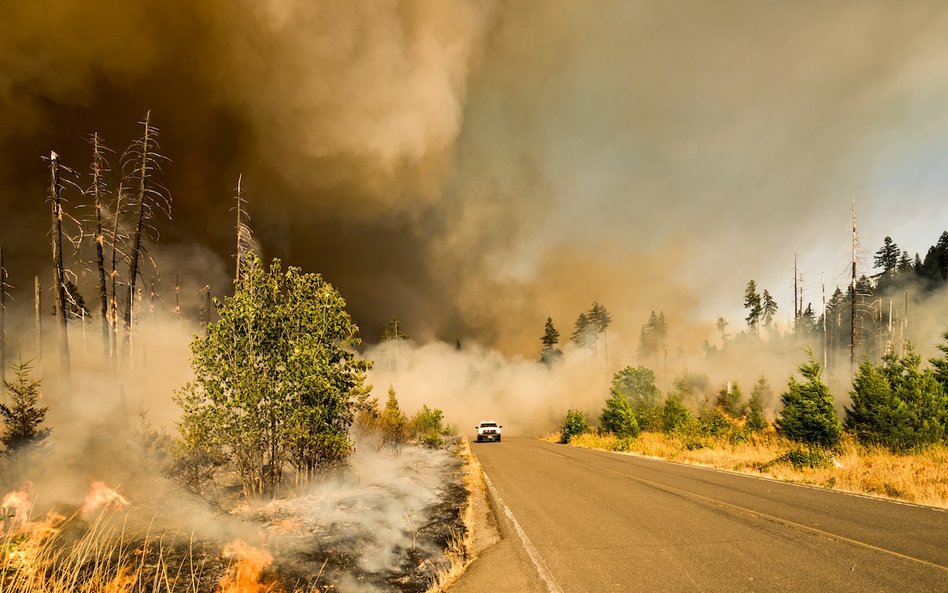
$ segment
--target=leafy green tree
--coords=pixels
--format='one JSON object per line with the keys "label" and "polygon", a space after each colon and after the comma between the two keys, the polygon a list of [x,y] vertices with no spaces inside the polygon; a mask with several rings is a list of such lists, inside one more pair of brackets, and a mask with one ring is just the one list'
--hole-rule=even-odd
{"label": "leafy green tree", "polygon": [[408,420],[405,414],[401,410],[399,405],[394,387],[390,386],[388,393],[388,399],[381,413],[379,425],[383,435],[382,444],[391,446],[397,450],[407,439],[407,428]]}
{"label": "leafy green tree", "polygon": [[674,382],[672,392],[674,396],[685,402],[690,402],[693,407],[700,405],[708,394],[710,389],[710,380],[705,374],[690,372],[686,371],[677,377]]}
{"label": "leafy green tree", "polygon": [[603,429],[619,437],[636,437],[639,433],[639,426],[629,400],[622,394],[614,391],[607,400],[600,419],[600,424]]}
{"label": "leafy green tree", "polygon": [[751,392],[751,397],[748,408],[747,421],[747,429],[753,432],[758,432],[766,428],[768,424],[763,412],[763,401],[772,399],[773,393],[768,381],[764,376],[761,376],[755,384]]}
{"label": "leafy green tree", "polygon": [[757,291],[757,285],[754,280],[750,280],[745,288],[744,299],[744,307],[748,313],[746,321],[750,330],[756,334],[763,312],[761,295]]}
{"label": "leafy green tree", "polygon": [[669,396],[666,401],[662,409],[662,419],[664,432],[671,433],[678,431],[685,427],[692,421],[693,417],[691,410],[684,405],[679,397],[675,396]]}
{"label": "leafy green tree", "polygon": [[778,432],[792,440],[809,444],[830,447],[837,445],[841,437],[842,427],[835,409],[833,399],[828,387],[821,379],[822,367],[811,355],[808,361],[800,365],[798,370],[804,378],[804,382],[797,382],[796,378],[791,376],[788,382],[788,389],[781,397],[783,406],[775,423]]}
{"label": "leafy green tree", "polygon": [[726,386],[719,391],[716,402],[718,407],[733,418],[742,418],[746,413],[747,409],[747,405],[743,398],[743,394],[738,384],[733,382],[728,382]]}
{"label": "leafy green tree", "polygon": [[559,342],[560,333],[555,327],[551,317],[548,317],[544,329],[544,334],[541,339],[542,347],[540,358],[540,362],[549,366],[561,359],[563,354],[557,346]]}
{"label": "leafy green tree", "polygon": [[10,406],[0,403],[0,413],[4,427],[4,434],[0,437],[0,441],[9,455],[30,445],[38,443],[47,437],[52,430],[48,428],[39,428],[45,419],[48,408],[39,406],[41,380],[31,380],[32,367],[30,362],[21,362],[12,366],[16,377],[13,382],[3,381],[11,401]]}
{"label": "leafy green tree", "polygon": [[363,381],[370,364],[358,358],[353,349],[359,342],[356,327],[345,310],[345,301],[334,287],[317,274],[304,273],[292,266],[284,272],[278,259],[267,269],[252,252],[244,263],[240,277],[235,280],[235,295],[214,302],[220,319],[208,325],[207,335],[195,337],[191,345],[194,380],[186,384],[175,397],[182,409],[180,449],[183,455],[204,455],[232,466],[240,479],[246,495],[275,495],[288,465],[293,466],[297,480],[313,479],[317,470],[343,461],[353,449],[348,433],[355,407],[353,400],[363,392]]}
{"label": "leafy green tree", "polygon": [[412,419],[410,425],[415,437],[420,444],[429,448],[440,448],[444,443],[443,435],[445,430],[443,422],[443,411],[439,409],[433,409],[424,404]]}
{"label": "leafy green tree", "polygon": [[588,433],[590,428],[584,414],[577,408],[568,410],[561,428],[561,437],[560,442],[565,444],[570,442],[573,437],[582,434]]}
{"label": "leafy green tree", "polygon": [[644,430],[662,430],[662,414],[659,390],[655,384],[655,376],[652,370],[644,366],[634,367],[628,366],[615,373],[613,377],[610,391],[611,395],[620,395],[628,400],[637,419],[640,428]]}

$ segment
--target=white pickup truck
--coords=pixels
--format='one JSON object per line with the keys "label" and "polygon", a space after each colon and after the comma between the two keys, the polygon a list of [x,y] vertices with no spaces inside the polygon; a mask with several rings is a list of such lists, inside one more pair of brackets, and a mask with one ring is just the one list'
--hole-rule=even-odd
{"label": "white pickup truck", "polygon": [[502,426],[491,420],[486,421],[482,421],[475,427],[476,431],[476,442],[491,441],[501,442],[501,432]]}

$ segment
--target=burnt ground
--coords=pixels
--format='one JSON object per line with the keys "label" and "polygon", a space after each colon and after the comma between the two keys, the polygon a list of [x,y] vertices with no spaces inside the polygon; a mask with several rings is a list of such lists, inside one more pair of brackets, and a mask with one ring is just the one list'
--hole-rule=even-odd
{"label": "burnt ground", "polygon": [[[160,578],[162,591],[214,591],[233,561],[222,556],[224,544],[237,538],[272,555],[273,562],[259,578],[274,591],[332,591],[342,593],[421,593],[428,589],[438,570],[448,565],[444,552],[454,535],[464,535],[461,511],[467,499],[463,462],[454,450],[404,447],[399,451],[370,449],[356,453],[347,471],[323,478],[305,492],[253,506],[245,504],[229,513],[184,495],[173,502],[150,502],[130,495],[133,504],[127,510],[107,512],[97,518],[79,517],[78,506],[58,503],[48,508],[72,518],[62,526],[55,546],[65,553],[91,532],[112,551],[106,554],[143,567],[142,578],[128,592],[152,591],[155,575],[169,575]],[[78,572],[91,572],[97,562],[91,559]],[[58,571],[63,567],[49,566],[49,570]]]}
{"label": "burnt ground", "polygon": [[354,459],[352,471],[318,486],[311,492],[296,498],[271,503],[256,511],[257,519],[266,522],[268,546],[274,557],[273,571],[288,590],[331,585],[340,593],[370,593],[385,592],[422,593],[428,589],[438,570],[448,565],[444,553],[454,534],[462,534],[465,528],[460,514],[468,496],[463,481],[464,468],[461,459],[452,451],[405,447],[397,453],[392,451],[369,452],[367,457]]}

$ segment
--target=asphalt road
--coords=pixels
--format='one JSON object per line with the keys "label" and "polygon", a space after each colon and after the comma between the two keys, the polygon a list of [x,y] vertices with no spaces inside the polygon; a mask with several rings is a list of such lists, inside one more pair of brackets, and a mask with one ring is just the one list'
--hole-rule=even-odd
{"label": "asphalt road", "polygon": [[564,592],[769,592],[773,591],[948,592],[948,511],[831,491],[644,458],[575,448],[505,435],[503,443],[471,444],[484,469],[503,539],[485,553],[451,591],[457,593],[472,591]]}

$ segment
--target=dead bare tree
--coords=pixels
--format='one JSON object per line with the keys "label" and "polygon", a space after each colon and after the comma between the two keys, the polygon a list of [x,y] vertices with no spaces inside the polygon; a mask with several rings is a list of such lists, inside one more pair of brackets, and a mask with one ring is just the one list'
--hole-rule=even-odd
{"label": "dead bare tree", "polygon": [[39,276],[34,276],[34,315],[37,365],[37,370],[42,374],[42,333],[41,310],[41,285]]}
{"label": "dead bare tree", "polygon": [[163,212],[170,218],[171,203],[167,190],[155,181],[155,174],[161,171],[161,163],[168,160],[160,154],[157,140],[159,131],[151,122],[151,113],[149,110],[142,121],[143,133],[125,152],[122,159],[127,183],[134,188],[132,212],[134,218],[132,236],[129,254],[129,296],[125,312],[126,340],[131,338],[133,309],[137,292],[136,285],[145,248],[145,236],[157,237],[157,231],[151,224],[157,210]]}
{"label": "dead bare tree", "polygon": [[6,328],[5,323],[6,301],[7,275],[4,258],[3,248],[0,245],[0,396],[5,392],[6,349]]}
{"label": "dead bare tree", "polygon": [[103,217],[108,214],[107,198],[108,192],[105,175],[109,170],[109,164],[105,154],[108,150],[103,144],[99,135],[96,131],[90,140],[93,148],[93,156],[91,165],[92,185],[88,191],[92,194],[94,201],[95,228],[94,237],[96,252],[96,260],[99,284],[99,304],[101,320],[102,341],[105,355],[109,356],[111,348],[107,285],[105,263],[105,237],[103,229]]}
{"label": "dead bare tree", "polygon": [[50,198],[52,205],[51,227],[52,256],[54,271],[54,289],[57,323],[59,330],[60,356],[61,371],[68,379],[70,363],[68,338],[64,271],[62,247],[62,191],[63,187],[61,178],[59,158],[57,152],[51,151],[49,159],[50,167]]}
{"label": "dead bare tree", "polygon": [[120,183],[117,191],[111,231],[111,262],[109,276],[110,281],[109,310],[108,318],[111,331],[111,351],[114,363],[117,353],[117,309],[118,305],[117,296],[117,287],[118,277],[117,264],[119,253],[119,239],[122,235],[120,228],[120,216],[124,203],[124,185]]}
{"label": "dead bare tree", "polygon": [[239,175],[237,185],[235,192],[236,228],[236,259],[235,282],[239,280],[244,261],[250,253],[254,253],[259,252],[256,240],[249,225],[249,216],[246,209],[246,200],[244,196],[242,182],[242,175]]}

